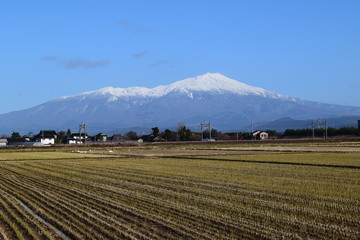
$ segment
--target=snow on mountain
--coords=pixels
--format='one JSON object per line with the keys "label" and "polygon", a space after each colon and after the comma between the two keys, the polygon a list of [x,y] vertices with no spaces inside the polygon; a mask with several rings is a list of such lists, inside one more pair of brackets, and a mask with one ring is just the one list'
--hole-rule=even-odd
{"label": "snow on mountain", "polygon": [[169,128],[176,127],[179,122],[185,122],[187,126],[197,126],[205,120],[210,121],[214,127],[221,130],[228,129],[240,129],[252,122],[264,123],[287,117],[300,120],[348,116],[360,113],[360,108],[334,105],[308,101],[275,93],[261,88],[250,86],[224,76],[218,73],[208,73],[203,75],[152,88],[139,87],[119,88],[108,87],[71,96],[62,97],[25,110],[0,115],[0,132],[8,133],[13,131],[26,132],[46,129],[65,130],[69,128],[76,129],[79,123],[85,121],[89,130],[93,132],[110,132],[119,129],[131,129],[135,127],[148,128],[156,126],[160,128]]}
{"label": "snow on mountain", "polygon": [[221,74],[217,73],[208,73],[203,75],[191,78],[176,82],[167,86],[162,87],[158,87],[158,89],[164,88],[167,89],[163,92],[167,93],[172,91],[185,92],[210,92],[223,93],[230,92],[241,95],[258,95],[263,96],[282,97],[282,96],[271,92],[264,89],[250,86],[232,79],[226,77]]}
{"label": "snow on mountain", "polygon": [[252,95],[276,98],[284,98],[291,99],[289,97],[265,90],[261,88],[251,86],[226,77],[219,73],[206,73],[206,74],[183,80],[167,85],[163,85],[153,88],[138,87],[120,88],[106,87],[98,90],[86,92],[78,95],[63,97],[59,99],[65,99],[73,97],[100,96],[108,96],[110,101],[113,101],[121,97],[138,97],[149,98],[161,97],[171,93],[185,93],[189,96],[194,92],[207,92],[223,94],[228,93],[232,93],[242,95]]}

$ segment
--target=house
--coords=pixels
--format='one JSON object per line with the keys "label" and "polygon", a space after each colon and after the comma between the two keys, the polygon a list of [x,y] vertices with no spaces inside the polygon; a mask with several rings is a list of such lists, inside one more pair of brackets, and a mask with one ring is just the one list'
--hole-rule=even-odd
{"label": "house", "polygon": [[67,138],[65,142],[67,144],[82,144],[83,142],[74,138]]}
{"label": "house", "polygon": [[55,144],[55,139],[57,138],[57,134],[56,131],[52,130],[41,130],[35,137],[35,141],[38,142],[39,142],[44,145],[51,145]]}
{"label": "house", "polygon": [[104,142],[107,141],[108,136],[106,134],[100,133],[96,135],[96,141],[100,141]]}
{"label": "house", "polygon": [[142,135],[138,141],[139,142],[141,142],[142,139],[142,142],[162,142],[165,140],[161,138],[162,137],[151,135],[143,135],[143,137]]}
{"label": "house", "polygon": [[265,132],[260,130],[258,130],[252,133],[252,139],[255,140],[263,140],[268,139],[268,133]]}
{"label": "house", "polygon": [[111,138],[113,142],[122,142],[127,141],[130,139],[126,136],[122,136],[121,134],[114,134]]}
{"label": "house", "polygon": [[6,139],[0,139],[0,147],[4,147],[7,146],[8,142],[8,140]]}
{"label": "house", "polygon": [[65,141],[68,144],[81,144],[87,140],[88,138],[89,137],[84,134],[77,133],[73,133],[67,137]]}

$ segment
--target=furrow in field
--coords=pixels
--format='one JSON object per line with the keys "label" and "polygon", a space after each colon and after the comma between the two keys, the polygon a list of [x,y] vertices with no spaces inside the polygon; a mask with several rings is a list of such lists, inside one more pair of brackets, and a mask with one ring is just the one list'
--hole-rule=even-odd
{"label": "furrow in field", "polygon": [[12,203],[12,204],[16,209],[18,211],[22,213],[22,220],[28,224],[28,229],[32,236],[34,236],[34,239],[61,239],[61,238],[57,236],[53,230],[53,229],[49,228],[49,226],[45,224],[35,215],[30,213],[25,205],[17,199],[10,195],[6,192],[0,190],[2,196]]}
{"label": "furrow in field", "polygon": [[[145,217],[141,217],[140,214],[137,218],[137,219],[134,220],[134,223],[139,222],[144,222],[142,221],[149,222],[147,221],[152,222],[152,220],[148,219],[143,218]],[[162,228],[162,230],[166,230],[167,231],[171,230],[171,228],[164,226],[160,226],[162,225],[158,226]],[[165,233],[158,232],[160,233],[158,234],[165,236]],[[132,213],[129,215],[133,215],[133,213],[129,212]],[[56,208],[56,206],[52,206],[55,208]],[[48,205],[50,203],[48,202],[47,202]],[[47,200],[49,201],[49,199]],[[50,201],[51,203],[51,200]]]}
{"label": "furrow in field", "polygon": [[[107,216],[109,212],[105,215],[104,213],[99,212],[99,205],[94,204],[94,202],[88,202],[86,198],[81,198],[78,192],[73,190],[66,189],[58,187],[52,184],[42,184],[37,182],[36,185],[38,189],[32,188],[33,189],[45,196],[49,199],[55,199],[57,203],[65,208],[69,209],[69,208],[73,209],[75,213],[85,221],[86,218],[86,223],[89,228],[98,230],[100,235],[98,235],[104,237],[106,236],[111,237],[114,233],[123,238],[129,238],[131,237],[142,238],[145,236],[133,231],[129,230],[129,224],[130,219],[126,218],[126,216],[122,216],[122,222],[114,221],[114,216]],[[123,233],[125,232],[130,232],[129,235]],[[33,185],[33,181],[29,181],[32,182]]]}
{"label": "furrow in field", "polygon": [[18,239],[40,239],[40,236],[35,234],[34,229],[33,230],[34,224],[25,216],[26,212],[22,211],[18,211],[20,210],[14,205],[18,204],[14,201],[9,200],[6,196],[3,191],[0,191],[1,195],[0,196],[0,203],[2,215],[4,216],[4,219],[8,219],[8,223],[10,223],[10,225],[15,233]]}
{"label": "furrow in field", "polygon": [[[359,174],[353,169],[335,169],[336,174],[327,173],[315,174],[320,168],[310,174],[306,172],[311,166],[294,166],[298,173],[288,167],[280,166],[282,175],[275,179],[273,185],[252,181],[233,181],[200,177],[192,172],[190,176],[181,172],[160,172],[153,168],[146,168],[152,164],[148,159],[143,161],[141,166],[131,165],[133,160],[120,161],[90,160],[83,161],[69,160],[11,163],[5,164],[8,172],[0,171],[0,180],[5,178],[5,183],[0,183],[0,187],[19,197],[24,192],[23,201],[34,209],[40,209],[53,223],[60,220],[49,215],[54,214],[72,218],[68,224],[74,226],[70,232],[79,236],[86,236],[82,231],[83,225],[76,224],[76,220],[92,224],[91,233],[104,236],[123,232],[129,237],[159,239],[207,239],[243,238],[250,239],[278,239],[284,237],[289,239],[324,238],[356,239],[360,234],[358,230],[360,226],[359,212],[360,202],[358,198],[351,195],[344,195],[345,191],[341,189],[342,194],[328,194],[346,185],[350,190],[358,187],[354,183],[358,180],[349,178]],[[271,180],[274,171],[270,168],[264,169],[260,164],[254,165],[259,172],[246,168],[249,163],[245,163],[244,169],[228,169],[224,166],[201,165],[203,173],[229,172],[235,176],[247,175],[250,179]],[[295,191],[296,187],[302,185],[330,189],[326,194],[317,194]],[[296,186],[277,184],[285,182],[289,178]],[[56,207],[64,209],[62,214]],[[295,173],[299,180],[291,176]]]}
{"label": "furrow in field", "polygon": [[225,226],[226,229],[229,230],[229,227],[231,226]]}
{"label": "furrow in field", "polygon": [[18,239],[18,226],[17,226],[15,221],[13,221],[13,217],[11,215],[4,207],[5,206],[0,205],[0,224],[1,236],[5,239]]}
{"label": "furrow in field", "polygon": [[77,226],[79,225],[83,225],[79,222],[74,221],[72,216],[68,214],[65,210],[58,206],[50,203],[49,199],[43,199],[41,195],[39,196],[30,188],[25,188],[18,184],[11,181],[3,181],[0,185],[0,187],[10,195],[11,195],[23,202],[32,210],[37,209],[34,212],[47,222],[52,225],[59,229],[71,238],[78,239],[84,238],[88,233]]}
{"label": "furrow in field", "polygon": [[[256,204],[260,208],[267,208],[272,210],[270,211],[277,211],[288,212],[289,214],[293,214],[297,216],[306,215],[307,217],[311,217],[315,218],[320,214],[319,210],[313,208],[292,206],[293,204],[289,202],[282,203],[259,199],[255,199],[252,197],[238,203],[250,204],[252,202]],[[339,223],[343,223],[347,220],[343,216],[338,213],[330,212],[332,213],[325,213],[325,218],[330,219]],[[146,189],[152,182],[148,180],[150,179],[145,179],[147,184]],[[218,197],[223,201],[225,195]],[[205,195],[205,199],[209,199],[210,197],[209,195]],[[353,222],[350,218],[345,223]],[[238,199],[230,199],[231,203]],[[156,186],[156,188],[159,188],[158,183],[154,183]],[[231,209],[231,206],[226,206],[226,209]],[[162,189],[164,186],[164,181],[162,181]],[[194,196],[194,191],[190,193]],[[353,228],[356,228],[358,223],[354,222],[357,225]],[[143,176],[144,179],[148,176]],[[185,189],[181,189],[182,192]],[[227,196],[230,194],[227,192]],[[323,211],[325,209],[322,209],[322,213]]]}
{"label": "furrow in field", "polygon": [[[229,225],[225,225],[224,227],[225,231],[229,231],[229,228],[231,228]],[[220,223],[223,223],[220,221],[216,224],[219,225],[224,225]],[[142,202],[142,205],[144,205],[144,202]],[[133,198],[132,201],[134,200]],[[157,207],[159,207],[158,205]]]}
{"label": "furrow in field", "polygon": [[228,227],[228,226],[227,225],[227,227]]}

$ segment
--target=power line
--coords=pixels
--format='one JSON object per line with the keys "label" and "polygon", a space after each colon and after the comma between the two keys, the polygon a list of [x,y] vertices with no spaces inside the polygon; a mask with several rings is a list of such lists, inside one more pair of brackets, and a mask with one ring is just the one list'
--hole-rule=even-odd
{"label": "power line", "polygon": [[200,127],[202,134],[202,140],[204,140],[204,131],[209,130],[209,136],[210,140],[212,139],[211,136],[211,124],[209,121],[208,124],[205,120],[204,123],[200,123],[199,129]]}
{"label": "power line", "polygon": [[84,143],[86,143],[86,135],[87,137],[86,129],[86,125],[83,121],[82,124],[79,125],[79,138],[81,142],[81,136],[82,136],[81,134],[83,131],[84,135]]}
{"label": "power line", "polygon": [[320,127],[324,128],[324,138],[327,139],[328,137],[328,125],[327,121],[322,122],[320,121],[314,121],[314,120],[310,123],[312,124],[307,124],[309,125],[307,126],[312,128],[312,137],[314,140],[315,136],[315,127],[320,128]]}

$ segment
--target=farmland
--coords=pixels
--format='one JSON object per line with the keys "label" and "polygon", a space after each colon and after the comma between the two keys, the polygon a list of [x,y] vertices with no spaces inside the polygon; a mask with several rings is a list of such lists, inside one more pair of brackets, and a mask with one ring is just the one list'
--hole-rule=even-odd
{"label": "farmland", "polygon": [[360,239],[360,144],[308,145],[304,144],[260,145],[184,145],[164,146],[160,145],[102,148],[91,148],[81,147],[80,151],[65,149],[18,150],[0,151],[0,239]]}

